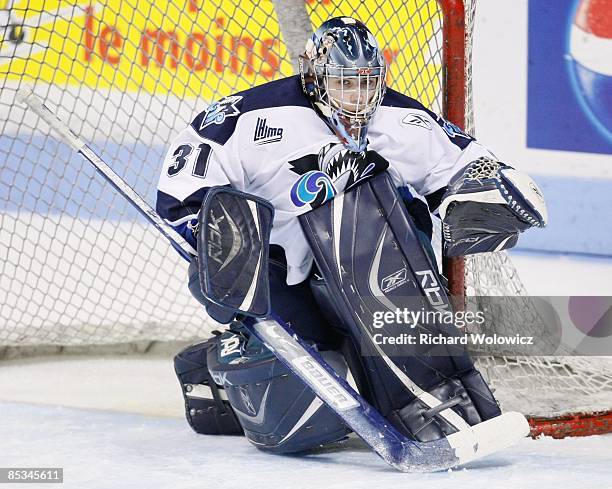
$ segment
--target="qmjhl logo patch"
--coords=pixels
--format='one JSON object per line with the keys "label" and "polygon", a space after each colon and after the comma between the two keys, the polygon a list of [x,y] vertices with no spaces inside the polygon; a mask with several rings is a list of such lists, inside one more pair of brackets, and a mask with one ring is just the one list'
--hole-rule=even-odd
{"label": "qmjhl logo patch", "polygon": [[276,128],[267,126],[267,119],[258,118],[257,120],[254,137],[254,141],[256,145],[260,145],[278,142],[281,141],[283,134],[283,128]]}

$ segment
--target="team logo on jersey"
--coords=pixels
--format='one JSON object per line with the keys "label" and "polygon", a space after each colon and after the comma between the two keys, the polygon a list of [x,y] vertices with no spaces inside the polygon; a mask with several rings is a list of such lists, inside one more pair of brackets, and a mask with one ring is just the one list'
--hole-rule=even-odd
{"label": "team logo on jersey", "polygon": [[291,189],[290,194],[293,204],[299,207],[310,204],[313,208],[329,200],[333,199],[337,191],[328,175],[320,171],[310,171],[300,177]]}
{"label": "team logo on jersey", "polygon": [[447,135],[451,138],[459,137],[467,139],[474,139],[464,132],[456,125],[446,120],[441,117],[438,117],[438,122]]}
{"label": "team logo on jersey", "polygon": [[254,137],[254,141],[256,145],[260,145],[277,142],[281,141],[283,134],[283,129],[279,128],[269,127],[267,124],[267,119],[258,118],[257,120]]}
{"label": "team logo on jersey", "polygon": [[333,198],[338,193],[347,191],[365,179],[372,176],[388,167],[388,163],[373,152],[355,152],[348,149],[339,143],[330,143],[321,148],[317,156],[311,154],[289,162],[292,171],[303,176],[291,188],[291,197],[294,204],[300,207],[307,204],[314,208]]}
{"label": "team logo on jersey", "polygon": [[200,131],[212,124],[220,125],[225,121],[227,117],[234,117],[239,116],[240,112],[236,105],[243,98],[240,96],[228,96],[216,102],[209,106],[199,128]]}
{"label": "team logo on jersey", "polygon": [[404,124],[417,126],[422,127],[428,130],[432,130],[432,126],[430,122],[427,117],[421,114],[414,113],[410,113],[400,121]]}

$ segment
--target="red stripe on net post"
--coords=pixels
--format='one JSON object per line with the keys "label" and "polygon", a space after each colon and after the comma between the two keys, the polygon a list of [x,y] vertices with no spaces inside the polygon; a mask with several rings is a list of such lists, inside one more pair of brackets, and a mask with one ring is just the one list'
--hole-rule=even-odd
{"label": "red stripe on net post", "polygon": [[[466,51],[465,47],[466,25],[465,9],[463,0],[438,0],[443,14],[443,82],[444,86],[443,95],[443,113],[446,119],[464,129],[465,125],[466,106]],[[443,262],[444,273],[449,281],[449,292],[456,302],[456,306],[460,307],[464,304],[465,296],[465,274],[464,259],[460,257],[456,258],[450,258],[444,257]]]}
{"label": "red stripe on net post", "polygon": [[583,413],[578,413],[559,416],[555,418],[528,417],[531,428],[530,437],[535,438],[542,435],[549,436],[558,439],[569,437],[588,436],[608,433],[612,432],[612,411],[603,411],[605,412]]}

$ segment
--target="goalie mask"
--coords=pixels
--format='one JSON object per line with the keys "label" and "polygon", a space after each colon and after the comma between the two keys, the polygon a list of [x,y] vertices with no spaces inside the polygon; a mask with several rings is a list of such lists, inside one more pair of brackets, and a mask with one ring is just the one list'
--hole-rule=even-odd
{"label": "goalie mask", "polygon": [[337,17],[324,22],[307,43],[305,52],[300,58],[300,72],[304,91],[346,147],[353,151],[365,151],[368,123],[381,103],[385,92],[386,63],[376,40],[366,26],[361,22],[349,17]]}

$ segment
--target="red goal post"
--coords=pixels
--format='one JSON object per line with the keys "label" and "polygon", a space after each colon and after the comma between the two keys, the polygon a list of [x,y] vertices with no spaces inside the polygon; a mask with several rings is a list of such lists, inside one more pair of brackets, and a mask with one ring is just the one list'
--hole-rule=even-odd
{"label": "red goal post", "polygon": [[[471,99],[471,64],[471,53],[473,26],[473,17],[476,0],[465,2],[461,0],[439,0],[444,17],[443,28],[443,36],[444,40],[443,49],[444,70],[443,113],[448,120],[470,133],[474,134]],[[452,296],[462,298],[465,293],[465,264],[463,258],[444,258],[443,262],[444,272],[449,281],[449,291]]]}

